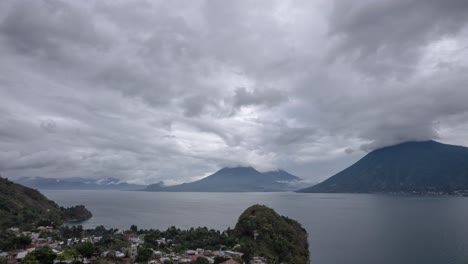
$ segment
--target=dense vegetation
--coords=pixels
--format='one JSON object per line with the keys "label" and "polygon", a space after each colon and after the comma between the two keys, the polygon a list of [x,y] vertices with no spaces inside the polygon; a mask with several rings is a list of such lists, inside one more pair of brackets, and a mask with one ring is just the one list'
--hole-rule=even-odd
{"label": "dense vegetation", "polygon": [[21,262],[24,264],[53,264],[55,259],[58,256],[48,247],[40,247],[38,248],[37,248],[33,251],[27,254],[26,258]]}
{"label": "dense vegetation", "polygon": [[6,179],[0,177],[0,229],[3,229],[11,227],[32,228],[41,220],[56,224],[62,224],[62,216],[60,208],[54,202],[49,200],[43,195],[37,191],[12,182]]}
{"label": "dense vegetation", "polygon": [[[235,238],[231,236],[232,230],[228,229],[227,231],[222,232],[204,227],[192,228],[188,230],[182,230],[172,226],[165,231],[153,230],[143,230],[137,231],[141,234],[145,234],[144,239],[144,246],[162,251],[166,251],[170,248],[177,252],[191,249],[202,248],[212,250],[219,250],[221,245],[227,248],[231,248],[238,242]],[[162,238],[166,238],[167,243],[159,243],[156,241]]]}
{"label": "dense vegetation", "polygon": [[409,142],[372,151],[363,158],[351,166],[319,184],[299,191],[300,192],[332,192],[365,193],[385,192],[400,193],[440,193],[449,194],[468,191],[468,148],[444,144],[433,141]]}
{"label": "dense vegetation", "polygon": [[9,251],[7,250],[18,249],[23,249],[28,245],[29,245],[32,241],[30,237],[22,236],[17,236],[11,232],[5,231],[0,231],[0,250]]}
{"label": "dense vegetation", "polygon": [[[100,256],[104,251],[113,254],[117,251],[125,252],[131,245],[131,239],[138,238],[144,242],[137,249],[137,262],[145,262],[152,258],[154,250],[167,254],[178,253],[183,253],[187,250],[201,248],[208,250],[233,250],[242,252],[246,261],[251,259],[255,256],[262,256],[269,259],[270,263],[293,263],[298,264],[309,263],[309,255],[306,232],[299,223],[286,217],[280,216],[270,208],[258,204],[247,209],[240,217],[235,229],[228,229],[222,232],[204,227],[193,228],[186,230],[182,230],[173,226],[163,231],[152,229],[148,230],[140,229],[133,224],[129,230],[123,231],[116,229],[107,229],[103,226],[99,226],[93,229],[84,229],[80,226],[74,225],[70,226],[64,225],[53,231],[41,231],[40,237],[44,238],[49,237],[55,241],[66,241],[70,239],[78,241],[82,238],[87,238],[85,242],[79,242],[65,247],[60,255],[55,255],[47,246],[31,252],[23,262],[28,264],[51,263],[55,259],[61,261],[77,261],[85,257]],[[31,237],[17,236],[10,230],[4,230],[0,235],[0,250],[8,251],[15,249],[25,249],[31,242]],[[225,261],[229,258],[216,257],[213,262],[217,264]],[[198,258],[196,263],[206,263],[206,259]],[[93,243],[88,241],[89,237],[99,238]],[[238,257],[237,262],[243,262]],[[32,231],[39,231],[33,227]]]}
{"label": "dense vegetation", "polygon": [[62,214],[65,221],[70,222],[81,222],[91,218],[92,216],[91,212],[88,210],[82,205],[76,205],[78,206],[74,206],[67,208],[61,207]]}
{"label": "dense vegetation", "polygon": [[234,236],[239,242],[241,246],[241,250],[244,254],[243,259],[248,262],[254,256],[263,256],[270,260],[271,263],[287,263],[304,264],[309,263],[309,256],[307,236],[306,230],[296,221],[283,216],[278,215],[275,211],[265,206],[259,205],[250,206],[240,217],[234,231]]}
{"label": "dense vegetation", "polygon": [[37,227],[39,225],[45,225],[60,226],[63,221],[76,220],[84,220],[88,219],[93,215],[83,206],[78,206],[70,208],[61,208],[55,203],[47,198],[38,191],[12,182],[6,179],[0,177],[0,231],[10,227],[18,227],[24,229],[29,229]]}

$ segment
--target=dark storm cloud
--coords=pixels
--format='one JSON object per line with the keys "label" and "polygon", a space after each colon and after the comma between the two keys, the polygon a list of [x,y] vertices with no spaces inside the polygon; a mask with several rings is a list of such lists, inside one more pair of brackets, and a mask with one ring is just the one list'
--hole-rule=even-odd
{"label": "dark storm cloud", "polygon": [[[357,66],[373,74],[392,76],[393,72],[403,73],[412,72],[420,56],[424,55],[424,48],[429,44],[440,39],[454,37],[465,28],[467,21],[466,17],[468,13],[468,2],[463,0],[450,0],[446,1],[430,0],[388,0],[380,1],[365,0],[361,1],[335,1],[335,8],[330,19],[330,36],[339,38],[336,51],[351,60],[356,60]],[[337,58],[335,53],[332,57]]]}
{"label": "dark storm cloud", "polygon": [[6,176],[90,177],[113,176],[129,181],[150,183],[162,180],[173,183],[196,179],[223,166],[251,165],[263,170],[283,168],[311,180],[324,178],[350,164],[371,149],[408,140],[439,139],[446,142],[468,145],[464,131],[468,128],[467,80],[468,54],[468,13],[466,1],[389,1],[188,1],[98,1],[94,2],[49,0],[37,1],[7,1],[0,2],[0,170]]}
{"label": "dark storm cloud", "polygon": [[61,63],[72,63],[73,52],[81,48],[86,48],[90,49],[103,48],[106,46],[105,40],[98,34],[92,20],[89,19],[86,11],[61,1],[49,0],[45,1],[19,1],[14,3],[10,1],[4,1],[3,6],[4,17],[0,26],[0,31],[4,38],[3,40],[13,49],[17,52],[26,56],[36,57],[40,57],[44,63],[49,60]]}

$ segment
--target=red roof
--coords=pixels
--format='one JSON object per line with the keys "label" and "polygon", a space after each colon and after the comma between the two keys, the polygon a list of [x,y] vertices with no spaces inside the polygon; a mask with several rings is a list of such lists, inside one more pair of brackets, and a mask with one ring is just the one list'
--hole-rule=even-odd
{"label": "red roof", "polygon": [[207,257],[203,255],[193,255],[192,257],[191,255],[191,260],[192,262],[195,261],[200,257],[207,259]]}

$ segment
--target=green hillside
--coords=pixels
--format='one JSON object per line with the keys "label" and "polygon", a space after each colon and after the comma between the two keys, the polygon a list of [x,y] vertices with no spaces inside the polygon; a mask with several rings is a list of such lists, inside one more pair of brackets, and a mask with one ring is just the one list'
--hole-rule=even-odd
{"label": "green hillside", "polygon": [[234,231],[234,235],[240,242],[242,251],[245,259],[250,259],[254,256],[259,256],[266,257],[272,263],[309,264],[309,254],[307,236],[306,230],[296,221],[283,216],[278,215],[274,210],[262,205],[254,205],[245,210],[239,218]]}
{"label": "green hillside", "polygon": [[87,209],[82,206],[67,208],[60,207],[54,202],[48,199],[38,191],[12,182],[6,179],[0,177],[0,230],[11,227],[19,227],[23,229],[33,228],[40,224],[44,224],[61,225],[64,221],[75,220],[84,220],[89,219],[92,215]]}

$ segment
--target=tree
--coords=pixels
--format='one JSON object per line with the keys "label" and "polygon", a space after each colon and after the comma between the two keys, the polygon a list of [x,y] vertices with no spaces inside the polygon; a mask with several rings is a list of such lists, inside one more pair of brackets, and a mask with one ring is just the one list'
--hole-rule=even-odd
{"label": "tree", "polygon": [[41,264],[36,258],[33,254],[29,253],[28,253],[25,258],[20,262],[23,264]]}
{"label": "tree", "polygon": [[161,232],[158,230],[153,230],[149,232],[144,236],[144,246],[148,247],[149,248],[156,248],[158,247],[158,243],[157,241],[160,237],[161,239]]}
{"label": "tree", "polygon": [[70,249],[68,248],[64,250],[62,254],[58,255],[57,258],[60,262],[64,262],[66,260],[71,260],[74,262],[78,259],[80,255],[78,251],[74,249]]}
{"label": "tree", "polygon": [[252,243],[246,242],[245,242],[241,244],[241,249],[239,250],[243,253],[242,258],[245,263],[250,263],[250,261],[252,258],[253,252],[252,247],[253,249],[253,245],[250,244]]}
{"label": "tree", "polygon": [[224,262],[228,260],[229,260],[229,258],[218,256],[217,255],[214,259],[214,264],[219,264]]}
{"label": "tree", "polygon": [[139,228],[135,225],[131,225],[130,229],[133,233],[137,233],[138,229]]}
{"label": "tree", "polygon": [[[40,247],[38,248],[37,248],[33,251],[28,254],[28,255],[32,255],[40,264],[53,264],[54,261],[57,256],[49,247]],[[31,264],[33,263],[28,263]]]}
{"label": "tree", "polygon": [[24,248],[31,243],[31,238],[22,235],[18,237],[17,236],[10,232],[4,231],[0,231],[0,250],[8,251],[13,249],[17,249]]}
{"label": "tree", "polygon": [[206,258],[200,257],[198,257],[195,261],[194,263],[197,264],[209,264],[209,262]]}
{"label": "tree", "polygon": [[143,247],[139,247],[141,248],[138,248],[136,262],[146,262],[150,260],[153,254],[153,251],[151,249]]}
{"label": "tree", "polygon": [[95,250],[94,245],[90,242],[83,242],[85,243],[78,244],[75,248],[83,257],[90,258],[94,254]]}
{"label": "tree", "polygon": [[30,237],[22,236],[17,237],[13,238],[12,242],[14,246],[14,248],[25,248],[25,246],[30,245],[32,241]]}

